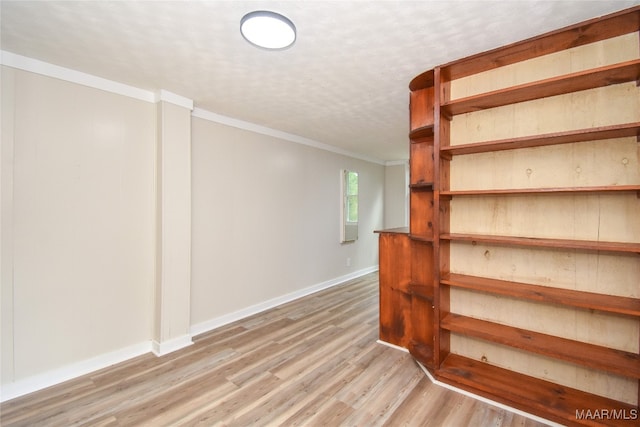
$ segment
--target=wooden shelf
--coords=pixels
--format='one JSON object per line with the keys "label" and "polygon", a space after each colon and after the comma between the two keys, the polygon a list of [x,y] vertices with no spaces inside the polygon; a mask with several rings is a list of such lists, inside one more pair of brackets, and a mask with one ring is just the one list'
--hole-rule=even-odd
{"label": "wooden shelf", "polygon": [[481,339],[570,362],[576,364],[624,376],[640,379],[640,355],[628,352],[550,335],[455,314],[450,313],[441,320],[441,327],[446,330],[463,335]]}
{"label": "wooden shelf", "polygon": [[431,182],[420,182],[418,183],[413,183],[409,185],[409,188],[413,190],[420,191],[433,191],[433,183]]}
{"label": "wooden shelf", "polygon": [[433,243],[433,238],[429,236],[426,236],[414,234],[409,234],[409,238],[413,240],[414,240],[427,243]]}
{"label": "wooden shelf", "polygon": [[577,419],[577,414],[590,409],[592,413],[595,409],[621,412],[628,417],[637,412],[637,407],[529,376],[450,353],[435,373],[436,378],[446,383],[488,398],[566,425],[601,425],[628,426],[634,423],[628,419],[609,419],[605,420],[589,419]]}
{"label": "wooden shelf", "polygon": [[[640,6],[635,8],[612,14],[605,17],[596,18],[565,28],[474,55],[465,58],[442,66],[442,72],[449,81],[545,55],[638,31],[640,27]],[[433,84],[433,70],[429,75],[427,71],[413,79],[409,87],[413,90]]]}
{"label": "wooden shelf", "polygon": [[604,242],[599,241],[577,240],[562,239],[540,238],[524,237],[502,236],[452,233],[439,235],[441,239],[455,241],[467,241],[471,242],[504,245],[553,248],[562,249],[570,249],[592,251],[601,251],[621,253],[636,253],[640,254],[640,243]]}
{"label": "wooden shelf", "polygon": [[434,135],[434,129],[433,125],[429,125],[411,130],[409,136],[411,143],[418,143],[423,141],[418,141],[419,139],[433,137]]}
{"label": "wooden shelf", "polygon": [[465,275],[450,273],[441,276],[441,283],[448,286],[467,289],[546,303],[557,304],[633,316],[640,317],[640,299],[573,290],[508,281]]}
{"label": "wooden shelf", "polygon": [[407,227],[399,227],[397,228],[386,229],[378,230],[374,230],[374,233],[380,233],[399,234],[408,234],[409,232],[409,228]]}
{"label": "wooden shelf", "polygon": [[638,192],[640,195],[640,185],[622,185],[618,186],[605,186],[583,187],[567,187],[545,188],[508,189],[471,190],[440,191],[440,195],[444,197],[463,196],[507,195],[543,194],[555,194],[578,193],[609,193]]}
{"label": "wooden shelf", "polygon": [[522,137],[452,146],[441,147],[441,156],[447,158],[456,155],[461,155],[500,151],[544,146],[609,139],[629,137],[635,137],[640,138],[640,122],[622,124],[569,131]]}
{"label": "wooden shelf", "polygon": [[640,80],[640,60],[633,60],[597,68],[525,84],[518,85],[503,89],[454,100],[442,104],[441,110],[444,114],[449,116],[487,109],[511,104],[600,87]]}
{"label": "wooden shelf", "polygon": [[426,88],[434,86],[434,70],[428,70],[415,77],[410,83],[409,86],[410,91],[415,91]]}

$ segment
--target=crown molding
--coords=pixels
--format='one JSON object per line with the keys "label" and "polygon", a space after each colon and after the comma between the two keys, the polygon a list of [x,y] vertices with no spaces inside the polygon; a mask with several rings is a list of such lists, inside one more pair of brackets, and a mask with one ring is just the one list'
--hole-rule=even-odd
{"label": "crown molding", "polygon": [[387,161],[383,164],[386,166],[395,166],[399,165],[408,166],[408,160],[395,160],[391,161]]}
{"label": "crown molding", "polygon": [[144,101],[149,102],[155,102],[156,96],[153,92],[78,71],[48,63],[2,50],[0,52],[0,63],[6,66],[74,83]]}
{"label": "crown molding", "polygon": [[193,100],[171,92],[164,90],[160,90],[156,95],[156,102],[160,102],[162,101],[166,102],[182,107],[189,109],[191,112],[194,108]]}
{"label": "crown molding", "polygon": [[202,119],[257,133],[312,147],[377,164],[384,165],[383,161],[379,159],[348,151],[335,146],[323,143],[307,138],[260,125],[215,113],[197,107],[193,109],[192,116]]}
{"label": "crown molding", "polygon": [[74,70],[31,58],[15,54],[11,52],[0,50],[0,64],[6,66],[66,81],[152,103],[164,101],[192,110],[192,116],[206,120],[273,137],[308,146],[376,164],[382,165],[386,164],[383,160],[342,149],[338,147],[286,132],[212,112],[194,106],[194,101],[182,96],[163,89],[156,92],[150,91]]}

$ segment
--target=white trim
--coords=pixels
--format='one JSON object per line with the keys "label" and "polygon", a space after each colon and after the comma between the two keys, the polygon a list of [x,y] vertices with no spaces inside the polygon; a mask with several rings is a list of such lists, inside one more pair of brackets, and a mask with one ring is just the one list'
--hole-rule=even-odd
{"label": "white trim", "polygon": [[563,425],[554,422],[518,409],[492,400],[481,396],[436,380],[431,374],[426,367],[416,360],[415,360],[417,364],[433,384],[440,386],[472,398],[482,402],[508,411],[528,418],[536,421],[545,424],[555,427],[563,427]]}
{"label": "white trim", "polygon": [[386,163],[379,159],[348,151],[341,148],[320,142],[304,137],[245,121],[226,116],[195,107],[191,115],[198,118],[265,135],[316,148],[335,153],[377,164],[383,165]]}
{"label": "white trim", "polygon": [[360,277],[378,270],[378,265],[367,268],[342,276],[305,288],[238,310],[209,320],[192,326],[190,330],[192,336],[202,334],[228,324],[267,310],[297,299],[346,282],[353,279]]}
{"label": "white trim", "polygon": [[378,343],[392,348],[403,352],[409,353],[409,350],[403,347],[378,339],[376,342]]}
{"label": "white trim", "polygon": [[408,164],[408,160],[395,160],[393,161],[387,161],[383,164],[386,166],[390,166],[403,165],[403,166]]}
{"label": "white trim", "polygon": [[0,64],[22,70],[35,73],[73,83],[148,102],[155,103],[159,101],[164,101],[187,108],[193,112],[191,116],[273,137],[343,155],[381,165],[385,165],[384,161],[376,158],[348,151],[338,147],[264,126],[226,116],[195,107],[193,100],[162,89],[157,92],[149,91],[100,77],[9,52],[0,49]]}
{"label": "white trim", "polygon": [[4,50],[0,50],[0,64],[26,71],[27,71],[94,88],[140,100],[148,102],[155,102],[156,97],[153,92],[85,73],[55,65],[31,58],[15,54]]}
{"label": "white trim", "polygon": [[189,110],[193,112],[194,106],[193,100],[171,92],[161,89],[157,94],[156,98],[156,102],[164,101],[182,107],[189,109]]}
{"label": "white trim", "polygon": [[290,293],[202,323],[190,327],[190,335],[186,335],[160,343],[154,340],[137,344],[43,373],[0,386],[0,402],[7,401],[78,377],[139,356],[151,352],[159,356],[175,351],[193,344],[192,337],[216,328],[302,297],[365,275],[377,271],[379,267],[376,265]]}
{"label": "white trim", "polygon": [[159,357],[164,355],[184,348],[193,344],[192,337],[191,335],[183,335],[183,336],[171,339],[163,342],[159,342],[155,340],[152,341],[152,351],[155,355]]}
{"label": "white trim", "polygon": [[147,341],[104,354],[40,374],[36,375],[10,383],[2,385],[0,389],[0,401],[5,401],[55,385],[98,370],[139,356],[151,352],[151,343]]}

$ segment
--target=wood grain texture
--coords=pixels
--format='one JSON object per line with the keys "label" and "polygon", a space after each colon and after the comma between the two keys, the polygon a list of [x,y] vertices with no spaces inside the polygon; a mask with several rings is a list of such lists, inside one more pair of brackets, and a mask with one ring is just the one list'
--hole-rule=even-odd
{"label": "wood grain texture", "polygon": [[302,425],[394,426],[398,425],[433,426],[451,425],[498,426],[543,426],[537,422],[434,385],[422,372],[410,355],[378,343],[378,277],[375,273],[322,292],[317,293],[215,330],[196,338],[192,346],[161,357],[148,354],[38,392],[3,403],[0,408],[2,426],[195,426]]}
{"label": "wood grain texture", "polygon": [[618,253],[640,253],[640,243],[611,242],[565,239],[558,239],[527,237],[501,236],[482,235],[454,233],[442,234],[439,238],[447,240],[461,241],[523,246],[552,248],[581,250],[592,251],[604,251]]}
{"label": "wood grain texture", "polygon": [[632,123],[628,123],[584,129],[550,133],[542,135],[537,135],[503,139],[495,141],[479,142],[468,144],[462,144],[451,146],[441,147],[440,155],[449,158],[454,155],[461,155],[492,152],[555,145],[565,144],[588,141],[623,138],[628,137],[640,137],[640,123],[636,122]]}
{"label": "wood grain texture", "polygon": [[596,69],[572,73],[568,75],[545,79],[540,81],[514,86],[509,88],[449,101],[441,106],[446,115],[455,115],[492,108],[548,97],[580,91],[638,80],[640,73],[640,59],[617,64],[600,67]]}
{"label": "wood grain texture", "polygon": [[640,356],[637,354],[606,347],[568,339],[524,329],[450,313],[441,322],[441,327],[447,330],[469,336],[552,357],[581,365],[614,373],[623,376],[628,376],[634,378],[640,378]]}
{"label": "wood grain texture", "polygon": [[552,304],[564,305],[640,317],[640,299],[597,293],[558,288],[551,286],[544,286],[508,281],[451,273],[447,273],[441,278],[441,283],[451,286],[496,294]]}

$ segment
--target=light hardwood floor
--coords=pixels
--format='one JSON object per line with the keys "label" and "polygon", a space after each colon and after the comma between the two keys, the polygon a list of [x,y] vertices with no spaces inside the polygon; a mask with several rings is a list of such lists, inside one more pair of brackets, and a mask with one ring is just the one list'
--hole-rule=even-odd
{"label": "light hardwood floor", "polygon": [[159,358],[149,354],[70,381],[2,404],[0,420],[3,426],[169,426],[224,426],[318,426],[322,425],[369,426],[539,426],[543,424],[495,407],[431,383],[409,354],[377,343],[378,319],[378,275],[374,273],[231,324],[195,338],[195,343],[187,348]]}

